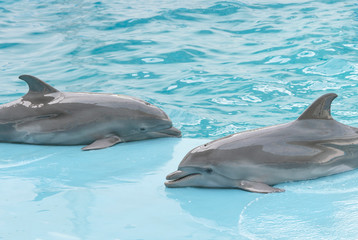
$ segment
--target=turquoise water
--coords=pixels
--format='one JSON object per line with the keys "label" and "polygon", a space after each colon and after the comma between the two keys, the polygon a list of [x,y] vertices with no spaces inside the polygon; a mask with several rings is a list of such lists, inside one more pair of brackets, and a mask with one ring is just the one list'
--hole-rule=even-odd
{"label": "turquoise water", "polygon": [[26,84],[16,78],[22,74],[34,75],[63,91],[110,92],[136,96],[164,109],[183,134],[183,139],[159,139],[121,144],[109,149],[82,153],[79,146],[65,147],[0,144],[0,239],[355,239],[358,234],[358,183],[357,170],[317,180],[282,184],[278,186],[286,189],[286,193],[263,195],[236,190],[180,189],[166,189],[163,184],[166,175],[174,170],[187,151],[200,144],[235,132],[292,121],[317,97],[328,92],[335,92],[340,96],[333,102],[332,111],[334,118],[343,123],[358,127],[358,42],[358,5],[355,1],[311,0],[236,1],[57,1],[0,0],[0,103],[5,103],[16,99],[28,91]]}

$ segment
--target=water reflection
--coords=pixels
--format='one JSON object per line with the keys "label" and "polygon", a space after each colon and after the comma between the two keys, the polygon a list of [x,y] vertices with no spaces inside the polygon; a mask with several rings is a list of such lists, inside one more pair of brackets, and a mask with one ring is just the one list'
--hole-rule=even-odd
{"label": "water reflection", "polygon": [[212,227],[221,228],[224,230],[235,231],[240,214],[243,208],[253,200],[263,196],[259,194],[251,193],[236,189],[210,189],[188,188],[182,189],[167,189],[166,191],[167,197],[176,201],[180,204],[180,207],[198,221],[206,224],[211,221]]}
{"label": "water reflection", "polygon": [[[104,235],[103,229],[91,229],[92,224],[105,224],[108,229],[105,234],[110,239],[116,236],[120,222],[127,226],[133,212],[132,205],[139,209],[138,215],[133,215],[135,221],[139,217],[144,208],[137,200],[151,201],[157,193],[152,188],[153,183],[144,181],[145,188],[141,182],[145,179],[155,175],[160,167],[173,157],[173,149],[182,139],[164,138],[120,144],[114,147],[102,150],[85,152],[81,151],[79,146],[62,147],[58,146],[42,146],[19,144],[1,144],[2,149],[7,149],[0,157],[0,213],[7,221],[1,223],[0,236],[11,239],[28,239],[31,232],[32,239],[89,239],[94,236],[99,236],[92,239],[101,239]],[[130,211],[126,216],[120,216],[122,212]],[[31,224],[19,224],[20,220]],[[116,209],[120,211],[116,214]],[[148,197],[141,198],[143,195]]]}
{"label": "water reflection", "polygon": [[174,146],[178,143],[179,139],[164,138],[166,139],[156,139],[145,141],[131,142],[122,144],[103,150],[85,152],[80,150],[80,146],[42,146],[19,144],[0,144],[7,149],[0,157],[0,177],[30,178],[41,189],[51,188],[52,190],[58,188],[65,188],[84,187],[107,183],[130,182],[135,182],[156,169],[172,158],[173,150]]}

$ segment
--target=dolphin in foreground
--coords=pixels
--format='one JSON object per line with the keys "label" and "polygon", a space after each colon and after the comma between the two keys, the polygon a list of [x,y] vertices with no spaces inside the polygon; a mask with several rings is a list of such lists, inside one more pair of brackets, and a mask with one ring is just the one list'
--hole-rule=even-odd
{"label": "dolphin in foreground", "polygon": [[272,187],[273,185],[285,182],[313,179],[343,172],[358,168],[358,129],[338,122],[333,119],[330,112],[331,102],[338,96],[332,92],[319,97],[297,120],[292,122],[238,133],[213,141],[195,148],[186,155],[179,165],[178,170],[168,175],[165,185],[172,188],[177,187],[236,188],[252,192],[262,193],[283,192],[283,189]]}
{"label": "dolphin in foreground", "polygon": [[29,75],[21,75],[19,78],[25,81],[29,87],[28,93],[19,99],[12,102],[0,105],[0,142],[57,145],[86,145],[82,150],[102,149],[123,142],[163,137],[180,137],[181,133],[178,129],[174,128],[170,119],[161,109],[142,100],[129,96],[112,94],[63,92],[56,89],[37,78]]}

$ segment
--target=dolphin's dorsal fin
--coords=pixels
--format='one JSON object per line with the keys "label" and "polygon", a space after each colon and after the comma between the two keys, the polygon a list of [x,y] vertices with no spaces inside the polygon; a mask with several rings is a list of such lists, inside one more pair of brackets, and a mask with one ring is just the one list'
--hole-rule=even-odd
{"label": "dolphin's dorsal fin", "polygon": [[43,95],[56,92],[60,92],[58,90],[44,82],[37,78],[33,76],[29,75],[22,75],[18,77],[20,78],[19,79],[26,81],[29,87],[29,92],[27,93],[27,97],[28,96],[32,94],[41,94]]}
{"label": "dolphin's dorsal fin", "polygon": [[322,96],[312,103],[303,113],[297,120],[314,119],[331,120],[333,119],[331,115],[331,104],[332,102],[338,95],[334,93],[329,93]]}

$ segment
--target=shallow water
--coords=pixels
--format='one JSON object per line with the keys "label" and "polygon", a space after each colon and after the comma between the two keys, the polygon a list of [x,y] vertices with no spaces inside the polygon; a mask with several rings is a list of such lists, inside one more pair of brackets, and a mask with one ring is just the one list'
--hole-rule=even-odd
{"label": "shallow water", "polygon": [[355,239],[357,233],[357,171],[313,181],[282,184],[287,192],[281,194],[261,195],[236,190],[166,189],[163,185],[166,174],[174,170],[187,151],[210,140],[240,131],[291,121],[297,118],[314,99],[325,93],[334,92],[340,96],[333,102],[332,114],[338,121],[358,127],[357,87],[358,73],[357,40],[358,22],[358,4],[354,1],[323,0],[319,1],[130,1],[0,1],[0,104],[14,100],[27,92],[27,85],[16,77],[22,74],[34,75],[63,91],[108,92],[127,94],[141,98],[164,109],[183,134],[184,139],[161,139],[124,144],[107,150],[85,153],[79,151],[80,147],[55,147],[9,144],[0,144],[0,235],[0,239],[262,239],[323,239]]}

